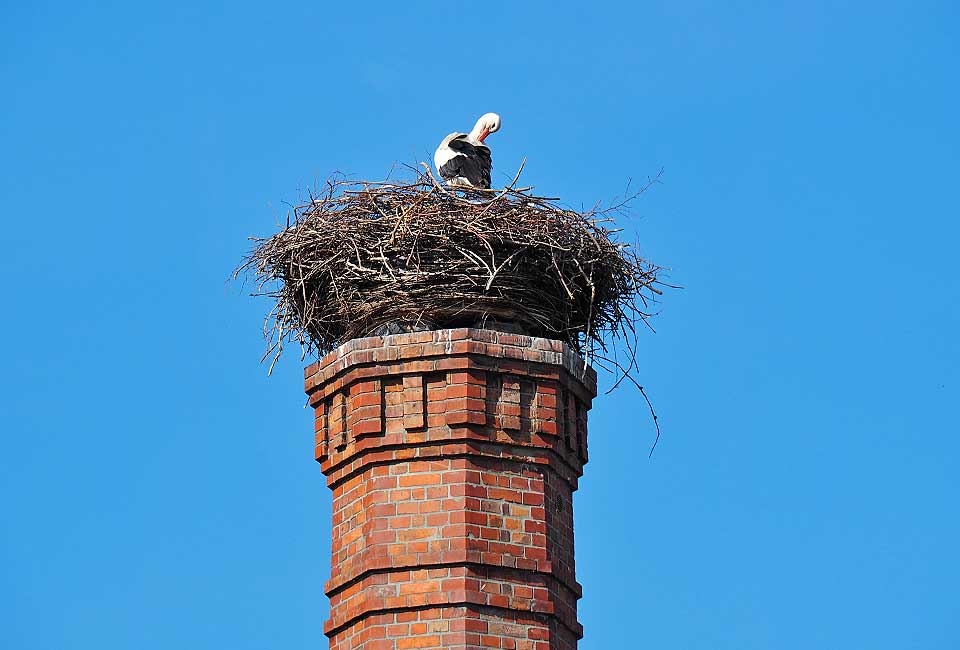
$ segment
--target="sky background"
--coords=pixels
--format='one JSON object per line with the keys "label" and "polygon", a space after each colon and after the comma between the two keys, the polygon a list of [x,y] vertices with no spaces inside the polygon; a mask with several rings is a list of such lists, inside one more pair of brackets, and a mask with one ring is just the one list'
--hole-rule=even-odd
{"label": "sky background", "polygon": [[255,235],[270,235],[308,186],[335,171],[382,179],[394,163],[429,159],[439,139],[493,109],[503,116],[503,130],[491,137],[495,183],[504,183],[527,157],[524,179],[576,207],[621,194],[627,182],[664,170],[663,183],[641,198],[621,226],[683,288],[666,294],[654,333],[640,337],[640,376],[657,408],[664,437],[648,461],[653,432],[642,398],[626,386],[596,401],[590,419],[591,458],[575,504],[583,649],[951,649],[960,647],[960,495],[958,218],[960,11],[952,2],[296,3],[0,2],[0,185],[4,350],[0,358],[0,647],[19,650],[219,648],[261,650],[322,648],[330,542],[330,497],[316,462],[299,358],[290,354],[267,378],[260,327],[267,305],[225,281]]}

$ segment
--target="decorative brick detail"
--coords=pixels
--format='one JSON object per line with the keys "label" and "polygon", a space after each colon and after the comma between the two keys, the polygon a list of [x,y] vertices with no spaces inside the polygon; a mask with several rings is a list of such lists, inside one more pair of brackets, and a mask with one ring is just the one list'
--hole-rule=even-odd
{"label": "decorative brick detail", "polygon": [[575,578],[572,500],[587,457],[587,412],[596,393],[596,374],[562,342],[483,330],[458,329],[359,339],[348,342],[305,370],[305,387],[315,413],[316,455],[334,495],[332,569],[326,592],[331,602],[331,615],[325,626],[332,650],[456,649],[574,650],[583,631],[575,615],[581,589]]}

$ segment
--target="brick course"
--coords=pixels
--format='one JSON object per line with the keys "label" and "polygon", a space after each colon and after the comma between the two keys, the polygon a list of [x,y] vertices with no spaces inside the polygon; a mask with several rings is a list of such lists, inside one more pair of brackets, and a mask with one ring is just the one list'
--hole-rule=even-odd
{"label": "brick course", "polygon": [[315,413],[316,455],[333,493],[333,544],[331,577],[326,586],[332,613],[324,628],[332,650],[366,650],[435,649],[574,650],[582,633],[575,611],[582,590],[575,579],[572,497],[587,459],[586,414],[596,393],[596,375],[566,344],[552,340],[474,329],[455,329],[359,339],[348,342],[305,370],[305,387]]}

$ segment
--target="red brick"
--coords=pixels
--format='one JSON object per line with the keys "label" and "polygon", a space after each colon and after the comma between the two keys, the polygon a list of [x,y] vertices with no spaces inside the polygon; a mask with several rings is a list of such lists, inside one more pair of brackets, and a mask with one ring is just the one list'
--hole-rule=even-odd
{"label": "red brick", "polygon": [[332,571],[326,588],[331,599],[330,618],[324,626],[332,650],[474,650],[481,647],[508,650],[574,650],[581,632],[575,616],[579,591],[573,571],[572,495],[586,459],[586,414],[595,391],[595,374],[580,375],[579,361],[558,342],[482,330],[460,329],[353,340],[305,370],[305,386],[315,411],[315,453],[334,493]]}
{"label": "red brick", "polygon": [[405,487],[431,485],[435,485],[441,483],[442,477],[438,474],[427,473],[425,474],[412,474],[398,477],[398,485],[401,487]]}

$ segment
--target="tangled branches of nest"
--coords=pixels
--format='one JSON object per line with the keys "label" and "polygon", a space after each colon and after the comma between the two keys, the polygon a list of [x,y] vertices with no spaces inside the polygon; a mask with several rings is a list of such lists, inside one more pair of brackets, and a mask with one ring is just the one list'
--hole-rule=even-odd
{"label": "tangled branches of nest", "polygon": [[649,318],[649,303],[659,295],[658,267],[640,257],[633,248],[617,240],[612,217],[625,204],[579,212],[560,207],[555,199],[533,196],[527,188],[515,188],[516,181],[503,190],[449,189],[438,184],[428,170],[409,183],[328,180],[324,193],[293,209],[286,227],[271,237],[259,240],[236,274],[249,273],[257,279],[255,294],[268,296],[274,300],[264,328],[269,345],[265,357],[278,358],[285,342],[298,341],[305,352],[326,353],[349,339],[383,333],[464,326],[499,328],[563,340],[582,353],[605,349],[611,338],[633,337],[637,325]]}

